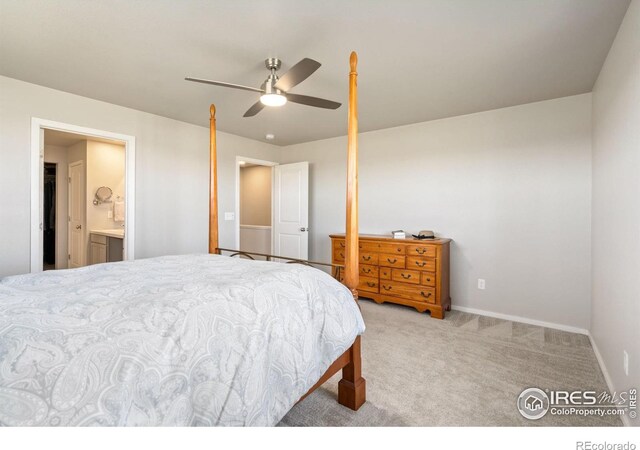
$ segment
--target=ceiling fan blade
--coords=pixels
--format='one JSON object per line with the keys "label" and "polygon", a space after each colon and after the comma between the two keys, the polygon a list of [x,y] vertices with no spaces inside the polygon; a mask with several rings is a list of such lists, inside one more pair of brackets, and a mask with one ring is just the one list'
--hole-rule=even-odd
{"label": "ceiling fan blade", "polygon": [[262,110],[265,106],[264,104],[259,101],[254,104],[247,110],[243,116],[244,117],[250,117],[254,116]]}
{"label": "ceiling fan blade", "polygon": [[336,102],[320,98],[310,96],[295,94],[288,93],[286,96],[288,100],[292,102],[315,107],[330,109],[336,109],[340,107],[341,103]]}
{"label": "ceiling fan blade", "polygon": [[201,83],[214,85],[223,87],[227,87],[237,89],[250,91],[257,92],[265,92],[261,89],[230,83],[223,82],[203,79],[199,79],[190,77],[186,77],[185,80],[190,81]]}
{"label": "ceiling fan blade", "polygon": [[296,64],[287,72],[279,78],[278,82],[275,84],[275,88],[286,92],[303,81],[316,71],[321,65],[319,62],[308,58],[304,58]]}

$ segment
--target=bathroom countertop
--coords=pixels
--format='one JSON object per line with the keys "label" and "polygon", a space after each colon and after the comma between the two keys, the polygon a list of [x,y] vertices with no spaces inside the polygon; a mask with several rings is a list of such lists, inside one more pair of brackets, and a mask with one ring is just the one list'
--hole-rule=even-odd
{"label": "bathroom countertop", "polygon": [[101,235],[114,238],[124,239],[124,229],[104,229],[100,230],[91,230],[91,233],[94,234]]}

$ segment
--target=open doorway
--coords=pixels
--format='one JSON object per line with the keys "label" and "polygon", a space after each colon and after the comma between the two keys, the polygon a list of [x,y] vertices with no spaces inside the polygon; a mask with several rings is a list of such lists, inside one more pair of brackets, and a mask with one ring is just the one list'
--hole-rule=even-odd
{"label": "open doorway", "polygon": [[57,256],[56,252],[57,224],[57,178],[57,163],[44,162],[43,189],[43,270],[51,270],[56,268],[56,264]]}
{"label": "open doorway", "polygon": [[266,254],[272,254],[273,182],[273,169],[276,163],[267,161],[238,157],[237,162],[237,205],[236,210],[238,227],[237,232],[237,248],[242,251]]}
{"label": "open doorway", "polygon": [[32,169],[32,205],[31,272],[82,267],[87,265],[133,259],[133,184],[134,138],[68,125],[33,119],[32,124],[32,138],[37,135],[37,140],[32,141],[32,160],[37,162]]}
{"label": "open doorway", "polygon": [[100,263],[122,261],[125,235],[125,146],[122,141],[98,138],[74,133],[44,129],[43,232],[43,270],[74,268]]}
{"label": "open doorway", "polygon": [[254,252],[305,260],[308,260],[308,242],[309,162],[282,164],[237,156],[236,161],[236,249],[247,252]]}

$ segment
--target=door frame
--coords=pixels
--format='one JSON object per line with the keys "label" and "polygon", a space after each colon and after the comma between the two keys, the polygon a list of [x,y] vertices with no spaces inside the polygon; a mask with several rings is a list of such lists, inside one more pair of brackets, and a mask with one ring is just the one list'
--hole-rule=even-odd
{"label": "door frame", "polygon": [[135,150],[136,146],[134,136],[117,133],[32,117],[31,122],[30,157],[31,210],[30,219],[30,269],[31,273],[43,271],[42,207],[43,201],[42,186],[43,188],[42,169],[44,161],[44,153],[40,151],[44,146],[43,138],[45,129],[74,133],[96,138],[110,139],[123,142],[125,146],[125,217],[124,260],[133,260],[135,255]]}
{"label": "door frame", "polygon": [[277,162],[269,161],[246,157],[236,156],[235,165],[235,245],[235,249],[240,250],[240,168],[243,166],[239,163],[242,161],[258,165],[272,167],[271,180],[271,243],[270,241],[271,248],[270,253],[273,254],[273,240],[274,232],[273,228],[274,218],[274,205],[273,201],[275,189],[274,182],[274,172],[273,167],[280,164]]}

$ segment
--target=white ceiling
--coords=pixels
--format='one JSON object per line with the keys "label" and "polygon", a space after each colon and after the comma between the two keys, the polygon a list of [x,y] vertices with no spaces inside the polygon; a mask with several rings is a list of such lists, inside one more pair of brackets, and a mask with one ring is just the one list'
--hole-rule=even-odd
{"label": "white ceiling", "polygon": [[[346,134],[346,113],[348,60],[350,50],[359,51],[359,120],[361,132],[582,93],[591,91],[630,0],[350,0],[299,0],[227,1],[199,0],[21,1],[0,0],[0,71],[2,75],[208,127],[208,105],[217,103],[219,130],[263,141],[267,132],[275,134],[274,144],[285,145]],[[268,57],[281,57],[284,71],[305,56],[324,64],[313,76],[292,90],[296,93],[318,96],[344,102],[336,112],[293,104],[264,110],[254,118],[242,118],[243,112],[257,100],[257,94],[182,81],[186,75],[259,87],[267,73],[262,60]]]}

